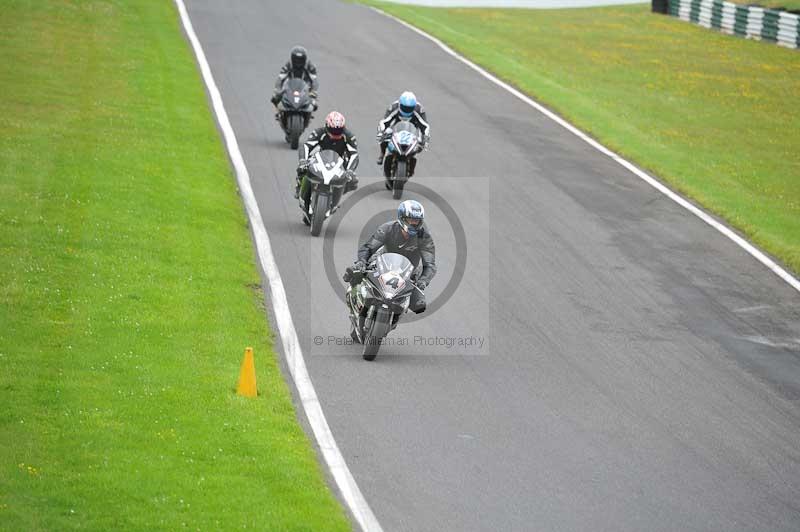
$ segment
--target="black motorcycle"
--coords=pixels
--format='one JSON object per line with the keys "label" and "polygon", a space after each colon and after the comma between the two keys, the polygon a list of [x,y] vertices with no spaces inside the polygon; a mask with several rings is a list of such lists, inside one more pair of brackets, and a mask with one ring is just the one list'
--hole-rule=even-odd
{"label": "black motorcycle", "polygon": [[300,204],[304,223],[310,226],[311,235],[316,236],[320,234],[324,220],[337,210],[346,186],[348,182],[344,159],[332,150],[321,150],[313,153],[303,174],[299,195]]}
{"label": "black motorcycle", "polygon": [[313,100],[310,94],[310,88],[307,82],[300,78],[288,78],[283,85],[283,90],[281,99],[277,106],[277,113],[276,117],[285,133],[286,140],[294,150],[298,148],[300,136],[308,126],[310,121],[313,117],[312,113],[315,109]]}
{"label": "black motorcycle", "polygon": [[416,164],[416,154],[421,151],[420,136],[415,126],[403,120],[385,131],[383,140],[387,142],[387,154],[384,160],[384,174],[386,178],[386,188],[393,191],[393,199],[401,199],[405,184],[411,176]]}
{"label": "black motorcycle", "polygon": [[351,338],[357,343],[363,344],[362,356],[366,361],[374,360],[384,339],[397,325],[401,316],[408,310],[412,292],[418,289],[412,280],[413,266],[409,259],[402,255],[394,253],[384,253],[375,255],[363,271],[352,271],[353,280],[345,295],[351,323]]}

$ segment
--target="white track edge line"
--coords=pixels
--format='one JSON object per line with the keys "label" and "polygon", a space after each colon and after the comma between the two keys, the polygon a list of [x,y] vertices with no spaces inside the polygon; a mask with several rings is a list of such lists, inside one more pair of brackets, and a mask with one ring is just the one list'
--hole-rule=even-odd
{"label": "white track edge line", "polygon": [[381,527],[357,485],[337,445],[324,415],[315,390],[307,370],[291,315],[285,290],[276,262],[272,253],[270,241],[251,186],[250,178],[222,100],[221,94],[213,78],[212,73],[198,38],[195,33],[183,0],[175,0],[186,33],[192,45],[235,171],[240,191],[252,229],[259,259],[269,281],[273,307],[284,350],[286,361],[309,423],[326,462],[345,501],[361,528],[366,532],[382,531]]}
{"label": "white track edge line", "polygon": [[453,50],[437,38],[401,19],[372,6],[367,6],[372,10],[397,22],[433,42],[445,52],[455,58],[493,83],[507,91],[560,125],[624,167],[678,204],[683,207],[731,240],[764,265],[795,289],[800,292],[800,281],[752,244],[740,236],[729,227],[715,219],[705,212],[652,176],[590,137],[582,131],[540,104]]}

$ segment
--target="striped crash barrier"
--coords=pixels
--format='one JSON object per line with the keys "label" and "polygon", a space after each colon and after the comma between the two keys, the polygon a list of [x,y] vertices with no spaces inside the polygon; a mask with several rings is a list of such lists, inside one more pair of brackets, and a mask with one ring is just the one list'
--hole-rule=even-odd
{"label": "striped crash barrier", "polygon": [[751,6],[740,5],[718,0],[669,0],[669,14],[704,27],[718,29],[725,33],[760,40],[774,42],[782,46],[795,49],[800,48],[800,17],[796,14]]}

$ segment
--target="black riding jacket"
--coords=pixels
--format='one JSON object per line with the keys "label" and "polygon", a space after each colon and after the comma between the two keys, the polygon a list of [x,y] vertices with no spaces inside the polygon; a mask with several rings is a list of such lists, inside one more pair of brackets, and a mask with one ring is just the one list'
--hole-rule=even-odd
{"label": "black riding jacket", "polygon": [[427,285],[435,275],[437,270],[435,259],[435,245],[431,234],[424,224],[418,231],[416,236],[405,238],[400,224],[397,220],[380,225],[374,234],[361,245],[358,251],[358,259],[367,263],[372,255],[380,248],[384,246],[384,252],[398,253],[409,259],[415,268],[415,276],[419,272],[420,261],[422,265],[422,272],[417,277],[417,281],[424,281]]}
{"label": "black riding jacket", "polygon": [[354,171],[358,165],[358,150],[356,138],[349,130],[345,128],[341,139],[336,140],[331,138],[327,133],[325,127],[321,127],[312,131],[309,135],[302,148],[301,154],[301,158],[308,159],[314,150],[335,150],[345,161],[347,171],[348,170]]}
{"label": "black riding jacket", "polygon": [[[378,138],[381,138],[385,129],[403,120],[399,112],[399,101],[394,101],[386,111],[383,119],[378,123]],[[419,129],[425,138],[430,137],[430,125],[428,124],[426,114],[423,106],[418,102],[412,115],[408,120]]]}
{"label": "black riding jacket", "polygon": [[310,86],[310,90],[315,93],[317,92],[319,84],[317,78],[317,70],[315,65],[309,60],[307,60],[305,68],[300,72],[295,72],[290,61],[289,61],[283,66],[275,83],[275,91],[276,93],[282,90],[284,81],[288,78],[302,77]]}

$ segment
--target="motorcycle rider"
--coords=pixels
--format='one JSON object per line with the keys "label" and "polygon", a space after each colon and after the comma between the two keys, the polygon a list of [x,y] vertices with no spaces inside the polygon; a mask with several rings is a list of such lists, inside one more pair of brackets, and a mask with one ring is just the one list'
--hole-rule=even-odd
{"label": "motorcycle rider", "polygon": [[[298,199],[303,177],[310,163],[310,158],[315,151],[332,150],[339,154],[344,160],[346,169],[345,176],[348,181],[345,186],[344,192],[349,192],[358,189],[358,180],[355,173],[359,161],[358,157],[357,140],[350,130],[345,127],[346,120],[342,114],[336,111],[331,111],[326,117],[324,127],[317,128],[311,132],[300,150],[296,179],[295,197]],[[303,200],[306,205],[309,198],[304,196]],[[338,204],[338,197],[334,204]]]}
{"label": "motorcycle rider", "polygon": [[397,208],[397,220],[380,225],[372,236],[359,247],[357,259],[353,266],[346,268],[343,280],[355,286],[361,280],[352,273],[363,271],[373,254],[381,247],[385,253],[395,253],[405,256],[415,266],[412,276],[418,289],[412,292],[409,309],[418,314],[426,310],[424,291],[436,273],[435,247],[432,235],[424,224],[424,207],[416,200],[405,200]]}
{"label": "motorcycle rider", "polygon": [[[389,140],[385,139],[386,130],[395,124],[406,119],[419,129],[423,136],[418,150],[426,149],[430,140],[430,129],[424,108],[418,101],[414,93],[410,91],[405,91],[400,96],[397,101],[393,102],[387,109],[383,119],[379,121],[378,125],[376,138],[379,144],[380,152],[376,163],[379,165],[383,164],[386,148]],[[410,175],[413,175],[415,162],[409,168]]]}
{"label": "motorcycle rider", "polygon": [[281,99],[283,91],[283,85],[287,78],[300,78],[307,82],[310,88],[309,95],[312,100],[312,104],[315,111],[317,110],[317,94],[318,86],[316,66],[308,59],[306,49],[298,45],[292,48],[290,54],[290,59],[281,69],[275,84],[273,95],[270,100],[276,108]]}

